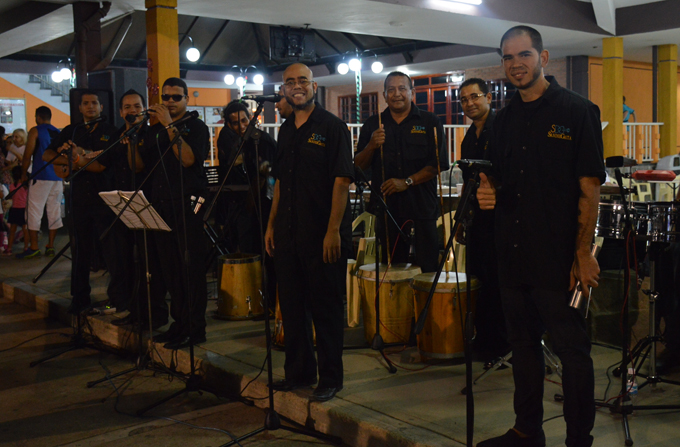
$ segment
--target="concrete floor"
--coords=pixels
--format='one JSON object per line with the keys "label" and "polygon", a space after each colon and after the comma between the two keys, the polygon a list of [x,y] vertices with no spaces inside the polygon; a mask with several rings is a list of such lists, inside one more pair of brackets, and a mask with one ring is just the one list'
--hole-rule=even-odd
{"label": "concrete floor", "polygon": [[[465,444],[465,397],[459,393],[465,382],[464,365],[449,363],[423,365],[415,349],[391,350],[390,358],[402,366],[396,375],[389,375],[375,350],[345,350],[345,388],[336,399],[324,404],[309,404],[306,399],[309,390],[275,394],[277,409],[283,414],[325,432],[341,436],[349,446],[452,446]],[[0,386],[0,445],[8,439],[15,445],[62,445],[83,438],[93,438],[93,442],[79,445],[106,445],[106,441],[95,437],[109,431],[127,439],[130,432],[137,436],[150,429],[155,437],[180,428],[176,423],[169,429],[157,430],[141,425],[148,422],[117,414],[114,407],[115,395],[101,405],[100,400],[114,391],[109,382],[87,390],[82,383],[103,375],[99,360],[114,372],[131,364],[108,354],[84,351],[29,369],[25,362],[62,341],[59,336],[48,336],[4,354],[0,359],[23,352],[26,357],[3,370],[2,377],[12,377]],[[6,297],[16,301],[35,305],[39,313],[15,307],[12,311],[44,326],[39,329],[23,330],[19,322],[0,322],[0,350],[52,328],[53,323],[42,319],[45,314],[60,315],[59,310],[68,305],[69,261],[63,258],[33,287],[31,280],[47,261],[43,258],[21,261],[0,258],[0,277]],[[264,360],[265,348],[263,322],[229,322],[208,317],[208,342],[196,348],[196,354],[208,376],[217,374],[224,383],[238,391],[258,374]],[[475,442],[504,433],[513,423],[512,399],[513,387],[511,370],[495,372],[475,387]],[[678,411],[635,411],[629,419],[635,446],[676,446],[680,444]],[[201,397],[192,394],[177,408],[165,406],[153,411],[153,415],[180,414],[206,425],[218,426],[205,421],[221,420],[216,414],[232,411],[244,417],[254,410],[252,429],[261,425],[262,411],[239,403],[227,403],[208,394]],[[119,408],[136,409],[165,395],[180,385],[158,378],[149,378],[145,373],[134,379],[121,400]],[[552,398],[560,389],[558,384],[547,382],[544,402],[546,419],[555,417],[544,424],[549,446],[563,445],[565,425],[561,416],[561,405]],[[624,442],[621,418],[602,408],[598,412],[594,432],[597,446],[623,446]],[[617,351],[595,345],[593,353],[596,370],[596,397],[603,398],[608,382],[606,370],[621,357]],[[680,404],[680,387],[662,385],[641,390],[634,404]],[[109,317],[97,317],[92,320],[98,335],[119,345],[130,339],[130,333],[110,333]],[[228,440],[228,435],[192,430],[192,445],[217,445]],[[257,400],[266,396],[265,380],[261,375],[244,394]],[[181,363],[188,356],[182,351],[175,354],[157,348],[154,352],[162,361]],[[106,277],[93,273],[93,295],[105,299]],[[646,333],[645,300],[640,299],[641,313],[635,328],[636,338]],[[283,377],[283,352],[272,351],[275,378]],[[56,414],[83,420],[68,426],[64,423],[40,424]],[[355,344],[363,340],[362,328],[346,331],[346,344]],[[35,443],[35,439],[48,438],[53,435],[64,437],[55,442]],[[52,390],[47,398],[36,394],[38,389]],[[618,387],[615,381],[607,396],[612,397]],[[142,437],[133,445],[151,445]],[[680,381],[680,370],[667,377]],[[274,443],[280,432],[274,432],[267,442]],[[474,363],[475,375],[481,373],[481,364]],[[8,429],[16,430],[10,439],[5,436]],[[559,383],[559,377],[554,373],[549,379]],[[210,301],[209,312],[215,310],[215,301]],[[55,387],[41,387],[54,380]],[[255,400],[256,405],[265,405],[267,401]],[[11,333],[14,338],[6,341],[5,336]],[[302,440],[290,445],[306,445]],[[69,403],[59,401],[61,394]],[[132,432],[124,427],[136,427]]]}

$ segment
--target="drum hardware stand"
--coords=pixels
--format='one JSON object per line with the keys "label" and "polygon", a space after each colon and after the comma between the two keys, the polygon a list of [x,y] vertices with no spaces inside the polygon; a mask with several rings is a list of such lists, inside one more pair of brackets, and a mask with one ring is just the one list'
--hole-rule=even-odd
{"label": "drum hardware stand", "polygon": [[[418,317],[414,330],[414,334],[419,334],[424,328],[425,321],[449,252],[453,249],[453,242],[459,226],[462,224],[465,231],[471,226],[474,214],[472,204],[476,197],[476,193],[479,186],[479,174],[483,169],[492,167],[490,162],[481,160],[461,160],[457,163],[469,167],[471,176],[464,188],[462,196],[459,201],[454,217],[455,224],[451,230],[442,259],[439,264],[426,302]],[[472,447],[474,430],[474,400],[472,388],[472,341],[474,334],[474,323],[472,314],[471,291],[471,279],[466,280],[466,313],[464,327],[464,334],[465,346],[464,353],[466,361],[466,418],[467,446]],[[468,271],[469,259],[466,255],[466,271]]]}
{"label": "drum hardware stand", "polygon": [[[294,421],[276,412],[274,402],[273,377],[273,368],[271,355],[272,345],[272,332],[269,318],[264,318],[265,326],[267,377],[269,406],[265,411],[264,426],[220,446],[225,447],[234,445],[265,431],[283,430],[312,437],[339,446],[342,442],[341,438],[325,434],[303,427],[281,425],[281,420],[293,425],[300,425]],[[267,284],[267,274],[264,260],[266,255],[265,250],[262,207],[262,198],[260,192],[260,176],[259,169],[257,169],[255,198],[258,211],[261,248],[262,270],[262,287],[261,294],[264,302],[265,316],[269,311],[269,296]],[[243,151],[245,142],[252,138],[254,143],[255,155],[256,160],[259,160],[259,146],[260,130],[255,127],[259,116],[263,109],[265,103],[258,100],[258,106],[244,134],[242,142],[223,181],[225,181],[234,165],[236,159]],[[205,215],[209,215],[221,190],[221,186]]]}
{"label": "drum hardware stand", "polygon": [[[384,348],[392,346],[402,346],[402,343],[386,344],[380,333],[380,288],[381,284],[380,273],[380,237],[375,238],[376,249],[375,272],[376,272],[375,293],[376,331],[371,342],[371,349],[379,351],[386,363],[389,373],[393,374],[398,371],[390,359],[385,355]],[[382,195],[376,192],[375,196],[379,199],[386,214],[391,220],[404,240],[408,240],[411,238],[405,234],[390,211]],[[362,169],[355,165],[355,172],[358,180],[355,181],[357,185],[363,185],[368,186],[368,181]],[[386,235],[390,229],[385,228]],[[389,252],[389,245],[387,249]]]}

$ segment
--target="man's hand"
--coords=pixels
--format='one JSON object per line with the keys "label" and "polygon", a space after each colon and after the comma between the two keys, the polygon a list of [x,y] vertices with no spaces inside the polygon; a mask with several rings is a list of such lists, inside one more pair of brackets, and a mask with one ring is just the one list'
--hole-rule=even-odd
{"label": "man's hand", "polygon": [[455,235],[455,239],[458,243],[462,245],[466,245],[466,241],[464,237],[464,229],[463,225],[458,225],[457,230]]}
{"label": "man's hand", "polygon": [[384,127],[381,123],[380,127],[374,131],[371,136],[369,143],[370,147],[374,149],[379,147],[385,143],[385,132]]}
{"label": "man's hand", "polygon": [[393,194],[405,191],[408,187],[405,182],[405,179],[399,179],[393,178],[384,182],[381,187],[381,190],[384,196],[389,196]]}
{"label": "man's hand", "polygon": [[168,109],[164,104],[155,104],[150,106],[148,110],[151,117],[157,119],[162,125],[166,127],[173,122]]}
{"label": "man's hand", "polygon": [[598,287],[600,269],[597,261],[591,253],[586,254],[577,254],[572,265],[572,271],[569,290],[573,290],[577,281],[580,281],[580,287],[584,297],[589,298],[589,287]]}
{"label": "man's hand", "polygon": [[477,190],[476,197],[479,204],[481,210],[491,210],[495,208],[496,202],[496,189],[484,173],[480,173],[480,184]]}
{"label": "man's hand", "polygon": [[266,250],[270,257],[274,257],[275,248],[274,243],[274,230],[272,226],[268,225],[265,235],[265,246]]}
{"label": "man's hand", "polygon": [[324,263],[333,263],[337,261],[340,257],[341,251],[341,240],[340,236],[339,231],[335,231],[331,230],[326,233],[323,243],[323,257]]}

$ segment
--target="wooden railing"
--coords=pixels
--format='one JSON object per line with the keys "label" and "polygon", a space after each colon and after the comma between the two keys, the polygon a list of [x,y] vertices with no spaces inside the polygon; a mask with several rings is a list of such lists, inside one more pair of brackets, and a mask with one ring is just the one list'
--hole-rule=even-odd
{"label": "wooden railing", "polygon": [[649,162],[658,162],[660,151],[660,134],[659,129],[664,123],[624,123],[623,134],[623,154],[624,156],[636,159],[638,163]]}

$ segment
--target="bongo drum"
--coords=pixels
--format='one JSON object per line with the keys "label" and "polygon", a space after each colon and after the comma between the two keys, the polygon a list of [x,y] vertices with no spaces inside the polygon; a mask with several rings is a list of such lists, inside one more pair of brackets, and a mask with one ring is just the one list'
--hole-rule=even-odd
{"label": "bongo drum", "polygon": [[[410,264],[400,264],[392,265],[388,270],[387,265],[381,264],[379,273],[382,283],[380,287],[380,320],[382,324],[380,333],[385,343],[407,343],[410,337],[412,320],[414,315],[413,301],[409,284],[411,278],[421,273],[420,267]],[[360,267],[357,274],[361,299],[365,337],[367,342],[371,342],[376,332],[375,293],[375,285],[376,277],[375,264],[368,264]]]}
{"label": "bongo drum", "polygon": [[[459,284],[456,280],[456,275],[451,273],[441,273],[422,331],[417,337],[418,347],[422,357],[440,359],[447,359],[464,356],[464,349],[463,324],[467,310],[467,277],[465,273],[458,273]],[[413,278],[412,285],[416,311],[416,316],[420,314],[426,303],[436,273],[424,273]],[[473,312],[479,283],[476,278],[472,277],[471,284],[471,293]]]}
{"label": "bongo drum", "polygon": [[260,255],[240,253],[221,255],[218,259],[221,265],[219,269],[218,282],[219,286],[218,295],[218,306],[215,318],[231,320],[240,320],[251,319],[264,313],[261,292],[261,259]]}

